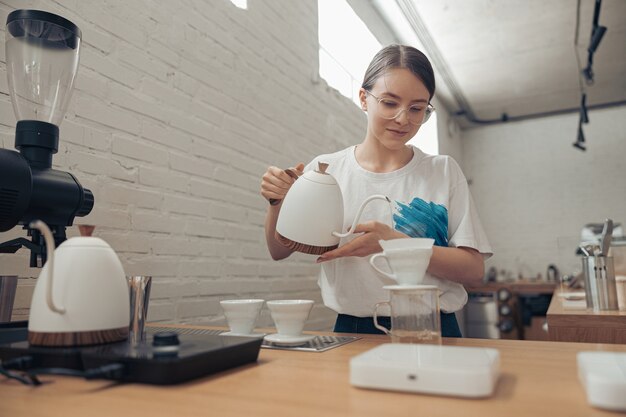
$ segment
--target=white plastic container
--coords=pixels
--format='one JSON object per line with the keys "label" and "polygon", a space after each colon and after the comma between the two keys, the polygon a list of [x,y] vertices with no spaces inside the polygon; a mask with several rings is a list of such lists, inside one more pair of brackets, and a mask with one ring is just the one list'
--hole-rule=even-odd
{"label": "white plastic container", "polygon": [[350,362],[350,381],[352,385],[363,388],[466,397],[487,397],[493,394],[499,375],[499,353],[496,349],[471,347],[405,344],[384,344],[352,358]]}
{"label": "white plastic container", "polygon": [[588,402],[591,406],[614,411],[626,411],[626,362],[626,353],[610,352],[579,352],[577,356],[578,370],[579,379],[584,387],[586,392]]}

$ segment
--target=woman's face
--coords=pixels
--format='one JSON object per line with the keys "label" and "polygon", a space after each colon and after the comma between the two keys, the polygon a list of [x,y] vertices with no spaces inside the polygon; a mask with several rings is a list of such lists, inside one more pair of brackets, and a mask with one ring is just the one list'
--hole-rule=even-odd
{"label": "woman's face", "polygon": [[[405,68],[394,68],[387,71],[377,79],[369,94],[362,88],[360,92],[360,99],[363,109],[368,113],[368,136],[377,141],[389,150],[401,150],[406,144],[419,130],[420,125],[409,123],[409,113],[425,109],[428,104],[430,95],[424,83],[409,70]],[[394,106],[398,111],[405,109],[394,119],[383,118],[381,114],[382,106]],[[377,99],[384,99],[380,104]]]}

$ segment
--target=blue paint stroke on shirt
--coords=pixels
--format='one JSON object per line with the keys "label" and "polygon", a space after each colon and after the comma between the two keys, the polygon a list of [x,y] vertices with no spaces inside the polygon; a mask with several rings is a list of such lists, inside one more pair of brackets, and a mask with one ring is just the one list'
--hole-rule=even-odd
{"label": "blue paint stroke on shirt", "polygon": [[395,229],[411,237],[423,237],[435,239],[435,245],[448,247],[448,212],[445,206],[436,204],[432,202],[428,203],[418,198],[414,198],[409,205],[396,201],[397,207],[397,214],[394,213]]}

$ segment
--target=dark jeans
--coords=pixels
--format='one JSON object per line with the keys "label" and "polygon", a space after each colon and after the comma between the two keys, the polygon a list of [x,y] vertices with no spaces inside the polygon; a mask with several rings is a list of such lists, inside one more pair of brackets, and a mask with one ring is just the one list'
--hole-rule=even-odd
{"label": "dark jeans", "polygon": [[[375,327],[373,321],[373,317],[357,317],[343,314],[339,314],[334,328],[334,332],[343,333],[383,334],[383,332]],[[446,313],[440,312],[441,322],[442,337],[462,337],[456,318],[455,313]],[[378,323],[390,330],[391,322],[390,317],[378,317]]]}

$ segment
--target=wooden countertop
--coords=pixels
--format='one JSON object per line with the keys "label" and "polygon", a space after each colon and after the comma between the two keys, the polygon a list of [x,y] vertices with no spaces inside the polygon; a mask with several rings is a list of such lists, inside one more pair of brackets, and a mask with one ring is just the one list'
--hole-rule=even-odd
{"label": "wooden countertop", "polygon": [[564,292],[559,289],[555,292],[547,312],[548,333],[550,340],[572,342],[613,343],[626,343],[626,311],[601,311],[595,312],[590,309],[580,309],[564,308],[562,295]]}
{"label": "wooden countertop", "polygon": [[474,292],[494,292],[504,288],[516,294],[552,294],[556,286],[556,283],[539,280],[515,280],[517,281],[505,282],[495,282],[485,283],[478,286],[470,286],[466,287],[467,291],[471,293]]}
{"label": "wooden countertop", "polygon": [[114,416],[253,416],[267,417],[288,416],[318,417],[337,416],[366,416],[378,417],[415,415],[432,417],[449,416],[607,416],[616,414],[592,408],[587,404],[583,388],[577,378],[576,353],[585,350],[599,350],[626,351],[626,346],[570,343],[466,339],[444,339],[444,345],[493,347],[501,353],[501,376],[494,396],[487,399],[469,399],[367,390],[352,387],[349,382],[349,358],[390,340],[385,336],[368,335],[355,342],[321,353],[261,349],[258,362],[180,385],[166,387],[134,384],[118,384],[107,381],[88,381],[71,377],[49,376],[41,378],[51,383],[35,388],[24,386],[15,381],[0,378],[0,416],[14,417],[23,416],[35,417]]}

